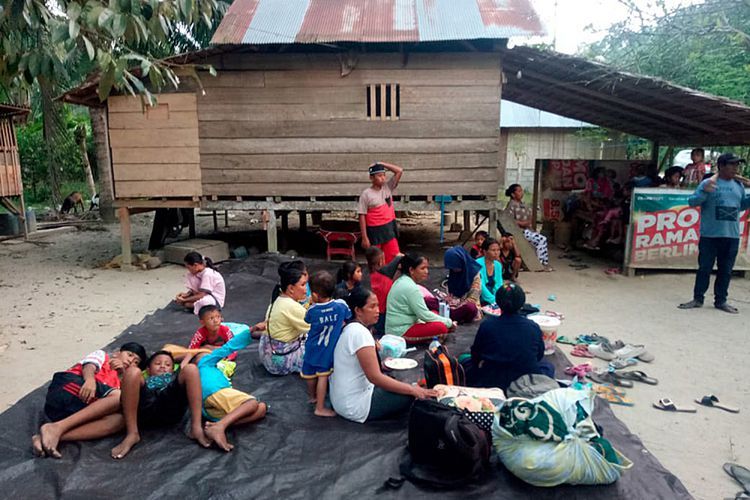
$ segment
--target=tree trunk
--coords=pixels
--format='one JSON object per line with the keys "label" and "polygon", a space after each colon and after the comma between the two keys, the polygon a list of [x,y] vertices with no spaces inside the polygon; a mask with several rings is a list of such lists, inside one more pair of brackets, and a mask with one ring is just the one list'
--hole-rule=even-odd
{"label": "tree trunk", "polygon": [[86,127],[80,124],[76,131],[76,139],[77,139],[82,158],[83,165],[89,190],[89,194],[92,199],[96,194],[96,186],[94,180],[90,162],[88,157],[87,144],[87,138]]}
{"label": "tree trunk", "polygon": [[60,190],[60,160],[58,154],[60,150],[61,134],[61,104],[54,100],[55,94],[54,86],[50,82],[45,79],[40,77],[38,81],[40,89],[43,118],[43,135],[45,140],[46,158],[50,185],[51,199],[53,206],[58,210],[62,203],[62,198]]}
{"label": "tree trunk", "polygon": [[91,121],[100,188],[99,197],[100,216],[104,222],[112,223],[116,221],[115,212],[113,205],[114,196],[112,170],[110,152],[107,129],[107,119],[106,108],[102,107],[100,108],[90,108]]}

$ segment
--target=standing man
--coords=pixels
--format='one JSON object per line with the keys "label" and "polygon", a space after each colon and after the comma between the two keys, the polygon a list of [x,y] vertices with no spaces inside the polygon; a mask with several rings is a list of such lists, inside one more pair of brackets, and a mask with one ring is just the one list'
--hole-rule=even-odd
{"label": "standing man", "polygon": [[[386,265],[400,252],[397,238],[398,234],[393,199],[392,197],[404,171],[401,167],[387,163],[376,162],[369,167],[371,186],[364,190],[359,199],[359,206],[358,210],[360,226],[362,237],[362,246],[365,250],[371,246],[378,246],[384,253]],[[386,170],[390,170],[394,174],[390,179],[386,180]]]}
{"label": "standing man", "polygon": [[679,305],[680,310],[703,307],[704,297],[709,285],[711,272],[716,261],[717,273],[714,288],[714,307],[729,313],[737,314],[739,310],[727,303],[728,289],[734,264],[738,251],[740,241],[739,226],[739,213],[750,207],[750,198],[745,194],[743,186],[736,178],[739,164],[746,161],[733,154],[725,153],[717,159],[718,173],[700,183],[694,194],[687,200],[690,206],[701,206],[700,236],[698,261],[700,265],[696,275],[693,300]]}

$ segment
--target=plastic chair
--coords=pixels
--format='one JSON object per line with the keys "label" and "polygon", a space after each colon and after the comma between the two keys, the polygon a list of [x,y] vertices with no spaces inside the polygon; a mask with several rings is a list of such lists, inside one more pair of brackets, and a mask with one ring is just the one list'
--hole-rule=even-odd
{"label": "plastic chair", "polygon": [[326,255],[329,262],[334,254],[335,255],[345,256],[354,261],[356,257],[354,246],[359,237],[358,233],[319,230],[320,233],[327,245]]}

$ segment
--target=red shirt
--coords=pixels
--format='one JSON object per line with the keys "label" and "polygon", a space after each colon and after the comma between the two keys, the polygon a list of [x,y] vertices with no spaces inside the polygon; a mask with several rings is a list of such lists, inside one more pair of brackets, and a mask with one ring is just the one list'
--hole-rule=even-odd
{"label": "red shirt", "polygon": [[[208,338],[209,333],[205,327],[202,327],[196,331],[192,338],[188,347],[190,349],[197,349],[204,345],[218,346],[222,346],[232,338],[233,334],[230,328],[222,324],[219,328],[216,338],[210,342]],[[232,360],[236,359],[236,352],[226,358]]]}
{"label": "red shirt", "polygon": [[370,283],[372,291],[377,296],[379,304],[379,312],[382,314],[386,312],[387,298],[389,292],[393,284],[393,280],[390,278],[379,272],[373,272],[370,277]]}
{"label": "red shirt", "polygon": [[[115,389],[119,389],[120,385],[119,373],[110,367],[110,357],[103,351],[99,350],[91,353],[81,360],[82,361],[66,371],[82,377],[83,366],[87,364],[93,364],[97,369],[95,376],[95,380]],[[64,389],[77,396],[81,386],[66,385]]]}

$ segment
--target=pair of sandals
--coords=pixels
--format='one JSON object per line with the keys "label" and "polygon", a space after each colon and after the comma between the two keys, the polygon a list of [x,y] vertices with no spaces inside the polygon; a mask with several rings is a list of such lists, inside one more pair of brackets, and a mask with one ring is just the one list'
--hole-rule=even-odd
{"label": "pair of sandals", "polygon": [[[721,403],[715,395],[710,394],[695,400],[697,404],[708,407],[718,408],[731,413],[739,413],[741,409]],[[679,406],[670,399],[668,398],[663,398],[653,404],[655,408],[665,411],[675,412],[696,413],[698,408],[692,407],[685,407]]]}
{"label": "pair of sandals", "polygon": [[612,370],[607,371],[594,371],[587,373],[587,377],[599,384],[609,384],[620,387],[629,388],[635,387],[633,382],[639,382],[657,386],[658,382],[657,378],[649,377],[645,372],[638,370],[623,372],[616,372]]}
{"label": "pair of sandals", "polygon": [[744,490],[736,494],[735,499],[746,499],[750,498],[750,469],[735,463],[725,463],[723,466],[723,470],[739,484]]}

